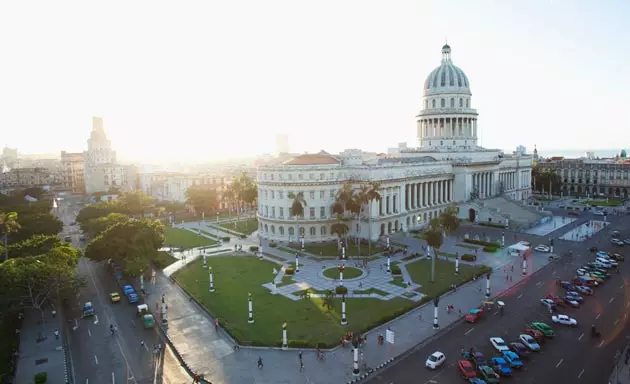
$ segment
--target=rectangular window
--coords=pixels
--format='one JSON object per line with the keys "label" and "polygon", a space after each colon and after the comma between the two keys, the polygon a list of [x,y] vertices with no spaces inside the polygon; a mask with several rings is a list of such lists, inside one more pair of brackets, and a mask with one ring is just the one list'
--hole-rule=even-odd
{"label": "rectangular window", "polygon": [[319,175],[320,180],[323,180],[325,178],[325,174],[324,173],[320,173],[320,177]]}
{"label": "rectangular window", "polygon": [[266,190],[265,189],[264,194],[265,199],[269,198],[268,197],[268,191]]}
{"label": "rectangular window", "polygon": [[292,174],[288,174],[288,180],[291,181],[292,179]]}
{"label": "rectangular window", "polygon": [[275,199],[275,191],[271,191],[271,199]]}
{"label": "rectangular window", "polygon": [[314,179],[314,174],[310,173],[309,175],[309,179],[312,180]]}
{"label": "rectangular window", "polygon": [[320,191],[320,198],[322,201],[325,197],[325,191]]}
{"label": "rectangular window", "polygon": [[320,207],[320,218],[325,218],[325,207]]}
{"label": "rectangular window", "polygon": [[275,218],[275,207],[272,207],[272,218]]}
{"label": "rectangular window", "polygon": [[313,191],[311,191],[309,195],[310,195],[310,199],[313,200],[315,199],[315,192]]}
{"label": "rectangular window", "polygon": [[280,199],[284,199],[284,193],[283,191],[279,191],[278,194],[278,198]]}
{"label": "rectangular window", "polygon": [[267,217],[269,212],[268,207],[269,206],[265,206],[265,216]]}
{"label": "rectangular window", "polygon": [[284,219],[284,207],[280,207],[279,209],[279,213],[280,219]]}
{"label": "rectangular window", "polygon": [[310,213],[310,218],[313,218],[314,220],[315,216],[315,209],[316,208],[312,207],[309,209]]}
{"label": "rectangular window", "polygon": [[334,198],[335,196],[335,191],[336,190],[332,189],[330,191],[330,198]]}
{"label": "rectangular window", "polygon": [[303,175],[302,174],[298,174],[298,180],[302,180],[303,179]]}

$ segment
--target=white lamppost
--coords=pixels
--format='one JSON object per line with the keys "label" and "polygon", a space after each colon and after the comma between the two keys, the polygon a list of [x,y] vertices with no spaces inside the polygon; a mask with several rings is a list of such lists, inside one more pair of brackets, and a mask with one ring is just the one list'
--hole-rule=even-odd
{"label": "white lamppost", "polygon": [[459,256],[457,252],[455,262],[455,275],[459,275]]}
{"label": "white lamppost", "polygon": [[491,294],[490,291],[490,273],[487,273],[486,276],[486,291],[485,295],[486,299],[489,299]]}
{"label": "white lamppost", "polygon": [[272,294],[275,295],[277,294],[276,289],[277,288],[276,285],[275,280],[272,280]]}
{"label": "white lamppost", "polygon": [[505,246],[505,232],[502,232],[501,243],[502,246]]}
{"label": "white lamppost", "polygon": [[140,288],[143,293],[144,291],[144,277],[141,273],[140,278]]}
{"label": "white lamppost", "polygon": [[341,325],[347,325],[348,323],[346,313],[346,307],[345,294],[342,298],[342,304],[341,302],[342,308],[341,321]]}
{"label": "white lamppost", "polygon": [[299,254],[297,253],[296,252],[295,259],[295,273],[298,273],[299,271],[299,256],[298,258]]}
{"label": "white lamppost", "polygon": [[527,261],[526,257],[523,257],[522,270],[522,274],[524,277],[527,273]]}
{"label": "white lamppost", "polygon": [[345,268],[345,267],[342,263],[339,267],[338,265],[339,274],[340,286],[343,286],[343,272]]}
{"label": "white lamppost", "polygon": [[435,329],[439,329],[438,315],[439,297],[436,297],[434,300],[434,311],[433,328]]}
{"label": "white lamppost", "polygon": [[389,274],[391,271],[391,259],[389,249],[387,252],[387,270],[386,270]]}
{"label": "white lamppost", "polygon": [[263,248],[262,243],[259,247],[259,259],[262,260],[263,258]]}
{"label": "white lamppost", "polygon": [[345,259],[346,258],[345,253],[345,246],[342,246],[341,251],[342,249],[342,259]]}
{"label": "white lamppost", "polygon": [[389,250],[390,246],[390,238],[388,235],[386,238],[386,246]]}
{"label": "white lamppost", "polygon": [[287,326],[286,322],[282,324],[282,349],[284,350],[288,349],[287,329]]}
{"label": "white lamppost", "polygon": [[352,370],[353,376],[357,376],[360,374],[359,365],[359,355],[358,340],[353,339],[353,372]]}
{"label": "white lamppost", "polygon": [[253,305],[252,294],[250,293],[248,293],[248,323],[250,324],[254,323],[253,310]]}
{"label": "white lamppost", "polygon": [[215,291],[214,284],[213,275],[213,271],[212,267],[209,267],[209,290],[210,292],[214,292]]}
{"label": "white lamppost", "polygon": [[301,250],[304,251],[305,249],[305,243],[304,236],[301,236],[300,239],[301,246]]}
{"label": "white lamppost", "polygon": [[203,268],[207,268],[207,256],[204,250],[203,259]]}

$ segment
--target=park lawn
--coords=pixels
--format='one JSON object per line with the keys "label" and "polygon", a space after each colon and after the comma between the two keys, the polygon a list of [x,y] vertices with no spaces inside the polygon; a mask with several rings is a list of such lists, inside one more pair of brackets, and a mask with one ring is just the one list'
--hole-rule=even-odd
{"label": "park lawn", "polygon": [[205,246],[215,245],[217,243],[212,240],[196,234],[188,230],[177,228],[169,227],[165,227],[165,244],[176,247],[182,247],[186,249],[195,248]]}
{"label": "park lawn", "polygon": [[[352,279],[360,277],[364,273],[360,269],[352,267],[345,267],[343,273],[344,279]],[[339,279],[340,272],[336,266],[332,268],[324,269],[323,274],[326,278],[333,279]]]}
{"label": "park lawn", "polygon": [[622,204],[622,200],[616,199],[611,199],[607,200],[590,200],[585,203],[592,206],[608,206],[612,207],[614,206],[618,206]]}
{"label": "park lawn", "polygon": [[434,297],[443,293],[449,289],[452,283],[458,285],[470,281],[475,274],[479,274],[488,269],[484,266],[475,267],[467,264],[460,263],[459,268],[459,276],[455,276],[455,262],[451,262],[439,259],[435,261],[435,282],[431,284],[431,260],[425,259],[406,264],[405,267],[414,283],[421,285],[420,291],[429,297]]}
{"label": "park lawn", "polygon": [[163,251],[159,251],[156,259],[155,262],[156,265],[161,268],[165,268],[173,263],[178,260],[178,259],[172,256],[167,252]]}
{"label": "park lawn", "polygon": [[[329,256],[337,256],[341,254],[337,246],[337,242],[329,242],[325,243],[305,243],[305,251],[314,255]],[[348,257],[364,256],[368,256],[368,244],[361,244],[361,254],[356,244],[349,244],[345,251],[345,255]],[[374,243],[371,246],[371,254],[373,255],[379,253],[384,252],[386,248]]]}
{"label": "park lawn", "polygon": [[[208,258],[208,265],[213,268],[215,292],[208,292],[208,271],[202,268],[202,260],[196,260],[174,275],[175,279],[214,316],[218,316],[221,326],[231,333],[241,344],[252,345],[277,345],[281,344],[282,324],[287,323],[289,343],[293,346],[314,345],[319,342],[323,346],[331,346],[338,343],[342,335],[348,331],[363,332],[412,308],[414,304],[402,297],[391,300],[367,299],[347,299],[347,316],[350,324],[345,327],[340,325],[341,300],[337,297],[333,301],[333,309],[329,311],[322,306],[322,299],[315,298],[293,301],[279,294],[274,296],[262,284],[271,282],[273,269],[280,269],[280,265],[251,256],[239,256],[233,255]],[[247,300],[248,294],[252,292],[255,324],[247,324],[248,306]]]}
{"label": "park lawn", "polygon": [[258,220],[254,218],[252,219],[247,219],[234,222],[219,223],[220,227],[233,231],[246,235],[249,235],[258,229]]}

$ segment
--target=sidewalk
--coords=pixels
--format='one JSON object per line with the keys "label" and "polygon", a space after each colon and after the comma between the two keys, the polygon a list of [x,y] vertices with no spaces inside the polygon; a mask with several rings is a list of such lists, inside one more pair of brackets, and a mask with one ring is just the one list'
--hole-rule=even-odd
{"label": "sidewalk", "polygon": [[[66,359],[66,352],[64,348],[62,316],[58,313],[54,319],[49,309],[44,314],[44,323],[40,325],[41,314],[35,310],[25,310],[20,337],[20,353],[15,380],[15,384],[29,384],[34,382],[34,376],[40,372],[47,372],[47,383],[69,383]],[[59,330],[59,338],[55,338],[55,330]]]}
{"label": "sidewalk", "polygon": [[[227,382],[232,383],[317,383],[325,384],[349,382],[356,379],[352,373],[352,349],[339,347],[326,353],[325,361],[317,361],[314,351],[304,351],[305,372],[299,372],[298,350],[283,351],[278,349],[241,347],[240,351],[233,351],[234,342],[225,331],[214,329],[214,320],[179,287],[159,272],[155,282],[154,295],[149,296],[148,303],[152,308],[159,304],[161,293],[165,294],[168,310],[169,328],[166,333],[168,338],[190,370],[204,376],[207,381],[215,384]],[[437,332],[433,328],[433,304],[429,303],[367,333],[367,343],[362,349],[361,367],[369,369],[379,367],[420,343],[435,336]],[[479,305],[485,300],[486,278],[480,278],[441,298],[439,316],[440,329],[445,329],[461,319],[458,309],[464,314],[472,307]],[[520,276],[521,264],[520,258],[499,258],[503,264],[494,265],[495,271],[491,278],[491,291],[493,296],[517,284],[545,265],[543,261],[530,263],[528,276]],[[375,338],[379,334],[384,334],[388,328],[395,333],[395,345],[378,345]],[[265,247],[264,252],[290,260],[293,256],[275,248]],[[513,280],[508,282],[501,268],[508,270],[514,265]],[[264,360],[264,370],[255,369],[258,356]],[[259,240],[250,238],[240,242],[244,245],[251,243],[257,245]],[[453,305],[456,311],[447,315],[445,305]],[[507,296],[504,300],[509,309],[511,298]],[[351,325],[353,315],[349,312],[348,318]],[[277,335],[281,336],[280,326]],[[363,368],[362,375],[367,372]],[[176,269],[171,268],[170,274]]]}
{"label": "sidewalk", "polygon": [[625,347],[623,353],[622,352],[616,361],[615,366],[608,382],[610,384],[630,384],[630,366],[627,364],[630,363],[630,346]]}

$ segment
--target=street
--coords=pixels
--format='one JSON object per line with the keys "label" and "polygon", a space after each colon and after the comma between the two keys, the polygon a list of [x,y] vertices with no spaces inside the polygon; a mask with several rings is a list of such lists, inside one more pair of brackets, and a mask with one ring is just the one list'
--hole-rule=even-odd
{"label": "street", "polygon": [[[593,253],[586,252],[587,242],[579,243],[561,242],[560,249],[581,249],[572,260],[561,260],[546,267],[503,295],[500,300],[505,301],[506,309],[502,316],[495,308],[476,324],[461,323],[433,341],[418,347],[389,368],[373,376],[367,383],[401,384],[406,383],[458,383],[463,381],[456,368],[462,349],[476,348],[488,356],[496,355],[489,341],[490,337],[502,337],[508,343],[516,340],[526,325],[534,321],[544,321],[551,325],[551,315],[538,301],[549,293],[561,295],[563,291],[556,283],[556,279],[569,280],[574,276],[576,268],[593,259]],[[526,361],[522,372],[515,372],[510,381],[517,383],[548,383],[554,381],[597,383],[606,382],[613,366],[616,352],[622,350],[627,342],[626,333],[630,303],[630,281],[624,278],[630,271],[630,262],[620,263],[620,275],[611,270],[613,276],[597,289],[594,296],[586,297],[580,308],[561,307],[558,312],[569,315],[578,321],[577,329],[555,324],[556,337],[546,342],[539,353],[535,353]],[[588,243],[598,243],[601,249],[613,250],[608,241],[612,228],[621,229],[624,236],[630,237],[627,226],[620,227],[620,218],[614,218],[614,223]],[[442,351],[447,357],[445,365],[434,371],[424,368],[424,361],[434,351]],[[603,335],[598,340],[591,337],[590,328],[593,323]],[[460,308],[464,313],[471,308]],[[538,243],[546,243],[539,238]],[[500,269],[494,273],[504,273]]]}

